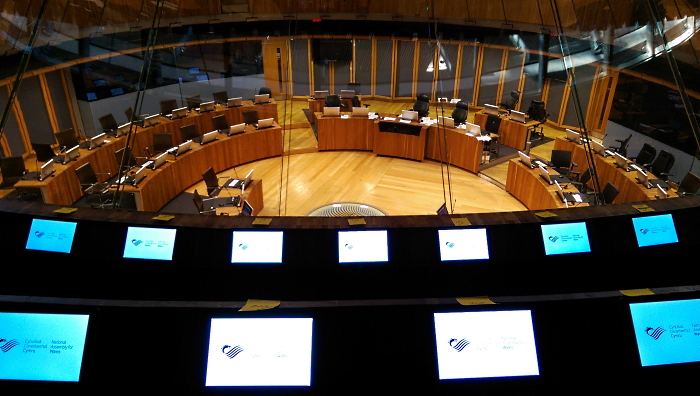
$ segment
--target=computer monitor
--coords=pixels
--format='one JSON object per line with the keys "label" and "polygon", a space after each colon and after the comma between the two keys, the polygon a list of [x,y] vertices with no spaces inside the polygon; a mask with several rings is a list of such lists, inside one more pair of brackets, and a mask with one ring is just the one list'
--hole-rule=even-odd
{"label": "computer monitor", "polygon": [[329,93],[329,91],[325,90],[321,90],[317,91],[314,91],[314,96],[313,94],[314,99],[325,99],[325,98]]}
{"label": "computer monitor", "polygon": [[439,245],[441,261],[476,260],[489,259],[489,253],[486,228],[472,228],[470,229],[456,229],[438,230]]}
{"label": "computer monitor", "polygon": [[238,107],[242,106],[242,97],[237,97],[235,98],[229,98],[226,103],[227,107]]}
{"label": "computer monitor", "polygon": [[386,230],[372,230],[366,231],[338,231],[339,263],[381,262],[388,262],[388,239]]}
{"label": "computer monitor", "polygon": [[605,151],[605,147],[600,143],[596,141],[591,139],[590,142],[591,149],[597,154],[602,155],[600,156],[606,157],[607,155]]}
{"label": "computer monitor", "polygon": [[629,171],[629,161],[624,157],[618,153],[614,153],[614,157],[615,165],[619,168],[620,168],[626,171]]}
{"label": "computer monitor", "polygon": [[106,133],[102,133],[100,134],[95,136],[90,139],[90,144],[88,149],[91,150],[98,148],[105,143],[106,135]]}
{"label": "computer monitor", "polygon": [[200,144],[203,145],[212,141],[217,140],[217,137],[219,132],[220,131],[216,130],[203,134],[205,135],[202,135]]}
{"label": "computer monitor", "polygon": [[0,341],[0,355],[2,359],[0,366],[0,380],[19,380],[69,382],[79,382],[90,315],[78,314],[30,313],[0,312],[0,327],[2,334]]}
{"label": "computer monitor", "polygon": [[172,260],[174,246],[176,234],[176,230],[172,229],[145,227],[128,227],[127,235],[125,240],[123,258],[161,260]]}
{"label": "computer monitor", "polygon": [[159,119],[160,115],[156,114],[154,115],[148,116],[144,118],[143,125],[144,128],[156,125],[160,123]]}
{"label": "computer monitor", "polygon": [[64,157],[64,164],[66,164],[69,162],[74,160],[80,156],[79,147],[79,145],[76,145],[65,152]]}
{"label": "computer monitor", "polygon": [[169,153],[165,152],[159,155],[153,160],[152,169],[158,169],[159,167],[167,162],[167,156],[168,154]]}
{"label": "computer monitor", "polygon": [[70,253],[71,251],[77,224],[78,223],[72,222],[37,219],[33,219],[29,231],[25,248],[31,250],[37,250],[64,253]]}
{"label": "computer monitor", "polygon": [[87,92],[86,95],[88,101],[92,101],[97,100],[97,96],[95,92]]}
{"label": "computer monitor", "polygon": [[169,114],[171,114],[174,109],[178,108],[178,104],[176,99],[167,99],[169,100],[164,100],[160,101],[160,115],[165,116]]}
{"label": "computer monitor", "polygon": [[255,95],[254,99],[254,103],[257,104],[261,104],[270,103],[270,95],[268,94],[263,94],[261,95]]}
{"label": "computer monitor", "polygon": [[639,355],[642,367],[694,362],[700,361],[700,339],[697,335],[698,312],[700,312],[700,300],[695,298],[690,300],[662,301],[630,304],[630,312]]}
{"label": "computer monitor", "polygon": [[634,230],[639,247],[653,246],[666,244],[670,244],[679,242],[672,214],[664,214],[632,218]]}
{"label": "computer monitor", "polygon": [[466,122],[465,123],[466,129],[466,133],[474,136],[478,136],[481,135],[481,127],[478,125]]}
{"label": "computer monitor", "polygon": [[177,150],[173,153],[176,157],[185,153],[191,149],[192,141],[193,140],[188,140],[184,142],[177,146]]}
{"label": "computer monitor", "polygon": [[198,67],[190,67],[188,70],[188,74],[192,75],[199,74],[200,72],[200,68]]}
{"label": "computer monitor", "polygon": [[246,124],[244,123],[240,123],[242,124],[238,124],[230,126],[228,131],[228,135],[231,136],[237,134],[244,133]]}
{"label": "computer monitor", "polygon": [[265,263],[269,264],[282,263],[283,245],[283,231],[233,231],[233,235],[231,259],[231,263]]}
{"label": "computer monitor", "polygon": [[180,107],[182,108],[173,109],[171,114],[170,114],[169,118],[173,120],[186,117],[188,112],[188,108],[186,107]]}
{"label": "computer monitor", "polygon": [[520,151],[518,151],[518,155],[521,162],[522,163],[531,169],[533,169],[536,167],[535,166],[532,162],[530,157],[524,153]]}
{"label": "computer monitor", "polygon": [[247,188],[251,186],[250,185],[253,181],[252,177],[254,172],[254,169],[251,169],[251,171],[249,171],[244,180],[243,186]]}
{"label": "computer monitor", "polygon": [[434,313],[434,324],[439,380],[455,379],[531,376],[540,375],[531,310],[514,310],[512,311],[485,311]]}
{"label": "computer monitor", "polygon": [[244,216],[252,216],[254,212],[254,208],[251,205],[247,200],[245,200],[242,207],[241,215]]}
{"label": "computer monitor", "polygon": [[565,130],[566,135],[566,139],[570,141],[571,142],[578,144],[582,144],[582,139],[579,133],[567,128]]}
{"label": "computer monitor", "polygon": [[256,129],[260,129],[269,128],[274,126],[274,118],[266,118],[268,119],[264,119],[258,120],[256,127]]}
{"label": "computer monitor", "polygon": [[55,172],[54,161],[52,158],[45,163],[41,166],[41,168],[39,176],[39,181],[43,181],[49,177]]}
{"label": "computer monitor", "polygon": [[114,96],[123,95],[124,93],[123,89],[122,87],[118,87],[110,90],[111,95]]}
{"label": "computer monitor", "polygon": [[454,119],[450,117],[448,117],[438,116],[438,125],[443,125],[446,127],[454,128],[455,124],[454,123]]}
{"label": "computer monitor", "polygon": [[340,115],[340,108],[338,107],[324,107],[323,110],[323,116],[326,117],[336,117]]}
{"label": "computer monitor", "polygon": [[369,115],[369,109],[365,107],[353,107],[352,112],[352,116],[355,117],[368,117]]}
{"label": "computer monitor", "polygon": [[445,215],[449,214],[448,210],[446,206],[446,203],[443,203],[438,209],[436,212],[438,215]]}
{"label": "computer monitor", "polygon": [[525,113],[520,112],[515,110],[511,110],[510,113],[510,120],[517,122],[524,123],[525,123]]}
{"label": "computer monitor", "polygon": [[355,91],[353,90],[341,90],[340,94],[340,98],[343,99],[352,99],[355,95]]}
{"label": "computer monitor", "polygon": [[546,224],[541,225],[541,231],[546,255],[572,254],[575,253],[586,253],[591,251],[587,230],[585,222],[576,222],[574,223]]}
{"label": "computer monitor", "polygon": [[657,185],[656,188],[656,192],[657,192],[655,196],[658,199],[664,199],[668,198],[668,193],[661,185]]}
{"label": "computer monitor", "polygon": [[216,109],[216,104],[213,100],[209,102],[205,102],[200,104],[198,112],[201,113],[213,111]]}
{"label": "computer monitor", "polygon": [[635,168],[637,176],[636,178],[638,183],[641,184],[647,188],[651,188],[651,185],[649,184],[648,177],[647,173],[640,167],[635,164],[631,165]]}
{"label": "computer monitor", "polygon": [[418,121],[419,117],[418,113],[417,111],[409,110],[402,110],[402,113],[401,118],[405,120]]}
{"label": "computer monitor", "polygon": [[270,318],[248,317],[246,318],[212,318],[210,327],[205,386],[233,386],[256,387],[285,386],[311,386],[311,374],[313,335],[313,318]]}
{"label": "computer monitor", "polygon": [[120,125],[117,129],[116,136],[114,137],[119,137],[128,134],[128,133],[131,128],[131,122],[128,122],[128,123]]}
{"label": "computer monitor", "polygon": [[484,111],[485,114],[494,115],[498,116],[497,115],[499,114],[498,110],[499,110],[498,106],[496,106],[489,104],[485,104]]}
{"label": "computer monitor", "polygon": [[101,86],[105,86],[107,85],[105,80],[103,79],[96,79],[92,81],[94,85],[94,86],[98,87]]}

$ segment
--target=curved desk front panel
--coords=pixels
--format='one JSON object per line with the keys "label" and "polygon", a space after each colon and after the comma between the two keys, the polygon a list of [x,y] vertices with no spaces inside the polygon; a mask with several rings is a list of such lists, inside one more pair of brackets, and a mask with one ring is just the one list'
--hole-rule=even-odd
{"label": "curved desk front panel", "polygon": [[426,152],[426,158],[441,161],[445,161],[468,171],[475,173],[479,173],[479,166],[483,149],[483,142],[477,139],[477,137],[466,134],[464,130],[439,126],[433,124],[428,131],[428,138]]}
{"label": "curved desk front panel", "polygon": [[366,117],[354,117],[349,113],[344,113],[349,118],[333,117],[324,117],[322,112],[315,112],[318,134],[318,146],[319,150],[358,150],[369,151],[373,150],[375,128],[374,121]]}

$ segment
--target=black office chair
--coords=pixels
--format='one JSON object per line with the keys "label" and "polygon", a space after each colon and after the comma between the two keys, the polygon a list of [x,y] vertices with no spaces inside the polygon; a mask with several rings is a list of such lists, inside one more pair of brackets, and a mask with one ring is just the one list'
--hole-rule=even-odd
{"label": "black office chair", "polygon": [[614,146],[608,147],[608,151],[609,150],[616,152],[622,156],[625,157],[627,156],[627,147],[632,136],[632,134],[630,134],[627,138],[623,140],[615,139],[616,142],[620,142],[618,146]]}
{"label": "black office chair", "polygon": [[325,107],[341,107],[341,101],[339,95],[334,94],[332,95],[327,95],[325,98]]}
{"label": "black office chair", "polygon": [[257,110],[247,110],[249,111],[244,111],[242,112],[244,123],[248,125],[256,125],[259,119]]}
{"label": "black office chair", "polygon": [[202,175],[204,181],[207,187],[207,193],[210,198],[217,198],[221,190],[221,187],[218,182],[218,179],[212,167],[209,167]]}
{"label": "black office chair", "polygon": [[149,158],[152,157],[156,154],[162,153],[167,151],[173,147],[172,138],[170,133],[153,133],[153,144],[145,148],[146,153]]}
{"label": "black office chair", "polygon": [[272,92],[270,88],[266,87],[261,87],[259,90],[258,95],[265,95],[265,94],[269,95],[270,99],[272,96]]}
{"label": "black office chair", "polygon": [[[95,173],[89,161],[87,162],[76,169],[74,169],[80,183],[83,193],[89,195],[97,195],[99,198],[99,207],[104,209],[106,205],[111,204],[111,200],[104,198],[109,194],[112,184],[108,182],[99,182],[97,175],[100,174],[105,174],[109,177],[112,176],[108,173]],[[90,206],[94,206],[92,202]]]}
{"label": "black office chair", "polygon": [[207,204],[205,208],[205,201],[214,200],[211,198],[203,199],[196,189],[194,191],[193,201],[196,207],[199,214],[204,215],[216,215],[216,211],[214,207]]}
{"label": "black office chair", "polygon": [[185,125],[179,128],[182,136],[182,141],[183,143],[189,140],[193,140],[199,136],[199,132],[197,128],[196,124],[188,124],[190,125]]}
{"label": "black office chair", "polygon": [[70,128],[65,130],[55,133],[55,137],[59,147],[63,150],[67,150],[80,144],[77,136],[73,128]]}
{"label": "black office chair", "polygon": [[211,118],[214,130],[218,130],[218,131],[223,133],[227,133],[230,126],[226,118],[226,114],[221,114],[213,117]]}
{"label": "black office chair", "polygon": [[213,100],[218,104],[226,105],[228,100],[228,96],[227,91],[217,91],[212,94],[213,96]]}
{"label": "black office chair", "polygon": [[202,101],[200,95],[196,94],[198,95],[191,95],[186,97],[187,106],[188,110],[192,110],[199,107]]}
{"label": "black office chair", "polygon": [[31,143],[32,148],[36,155],[37,161],[42,162],[46,162],[55,157],[56,154],[50,144],[38,143]]}
{"label": "black office chair", "polygon": [[[138,161],[129,147],[126,146],[114,152],[114,155],[121,173],[121,171],[127,171],[135,166],[140,165],[149,159],[145,157],[137,157],[143,161]],[[123,167],[121,167],[123,159],[125,161]],[[126,158],[123,157],[126,156]]]}
{"label": "black office chair", "polygon": [[0,184],[0,189],[8,189],[13,187],[27,172],[24,164],[24,160],[22,156],[16,156],[12,157],[4,157],[0,158],[0,174],[2,177],[2,181]]}
{"label": "black office chair", "polygon": [[552,150],[550,163],[548,165],[550,166],[561,175],[569,177],[569,179],[575,178],[581,173],[571,170],[579,165],[571,160],[572,156],[572,151],[566,150]]}
{"label": "black office chair", "polygon": [[426,117],[429,113],[429,104],[428,102],[420,101],[416,101],[413,107],[413,111],[419,112],[418,113],[419,118],[421,118]]}
{"label": "black office chair", "polygon": [[684,196],[697,194],[700,189],[700,177],[691,172],[688,172],[679,185],[678,190],[678,196]]}
{"label": "black office chair", "polygon": [[662,150],[651,165],[649,169],[652,173],[660,179],[666,181],[668,180],[668,176],[673,175],[669,173],[675,162],[675,156],[666,150]]}
{"label": "black office chair", "polygon": [[581,174],[578,180],[572,180],[571,184],[575,186],[579,192],[585,194],[589,194],[592,190],[587,185],[587,184],[591,178],[591,170],[592,169],[588,168]]}
{"label": "black office chair", "polygon": [[510,96],[503,102],[499,103],[499,106],[503,107],[504,110],[509,111],[513,110],[516,106],[519,101],[520,95],[520,91],[514,90],[510,92]]}
{"label": "black office chair", "polygon": [[607,183],[603,190],[602,195],[602,202],[605,204],[611,204],[615,201],[614,200],[619,193],[619,189],[611,183]]}
{"label": "black office chair", "polygon": [[355,91],[357,95],[361,95],[362,94],[361,89],[362,84],[360,83],[354,82],[356,83],[347,83],[347,85],[346,89]]}
{"label": "black office chair", "polygon": [[178,104],[176,99],[167,99],[169,100],[164,100],[160,101],[160,114],[161,116],[165,116],[172,113],[172,110],[178,108]]}
{"label": "black office chair", "polygon": [[489,143],[489,150],[491,154],[492,158],[498,158],[500,153],[500,145],[498,141],[500,137],[499,130],[501,122],[500,116],[488,114],[484,130],[488,133],[488,134],[491,139]]}
{"label": "black office chair", "polygon": [[[540,139],[544,139],[544,134],[543,125],[547,120],[549,116],[546,112],[545,106],[543,101],[537,100],[532,100],[527,112],[527,117],[531,120],[537,121],[537,124],[532,125],[529,129],[531,133],[531,140]],[[534,134],[535,138],[532,137]]]}
{"label": "black office chair", "polygon": [[643,146],[638,154],[634,157],[630,157],[634,162],[643,167],[648,169],[651,164],[656,156],[656,151],[655,147],[645,142]]}
{"label": "black office chair", "polygon": [[111,135],[115,135],[118,128],[118,125],[113,115],[110,113],[104,116],[99,117],[99,121],[104,133]]}
{"label": "black office chair", "polygon": [[417,97],[416,101],[419,102],[417,101],[428,103],[430,102],[430,96],[427,94],[418,94]]}
{"label": "black office chair", "polygon": [[[362,106],[361,102],[358,96],[356,95],[352,97],[351,101],[353,108],[355,107],[359,107],[358,108]],[[369,107],[370,106],[369,104],[365,104],[365,107]]]}
{"label": "black office chair", "polygon": [[[130,122],[134,121],[134,116],[133,109],[130,107],[123,111],[127,118],[127,121]],[[138,118],[137,116],[136,118]]]}
{"label": "black office chair", "polygon": [[468,115],[468,104],[464,102],[460,101],[456,105],[454,110],[452,112],[451,117],[453,118],[455,126],[466,122]]}

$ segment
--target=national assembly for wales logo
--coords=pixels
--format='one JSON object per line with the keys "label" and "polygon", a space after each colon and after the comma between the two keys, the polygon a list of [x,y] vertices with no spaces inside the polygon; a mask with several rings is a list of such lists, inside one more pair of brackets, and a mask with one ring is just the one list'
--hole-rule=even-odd
{"label": "national assembly for wales logo", "polygon": [[656,340],[660,339],[659,338],[666,330],[660,327],[653,328],[651,327],[647,327],[645,331],[647,335],[648,335]]}
{"label": "national assembly for wales logo", "polygon": [[470,344],[470,342],[465,339],[457,340],[456,338],[452,338],[451,340],[450,338],[449,344],[451,347],[459,352],[463,352],[462,351],[466,346]]}
{"label": "national assembly for wales logo", "polygon": [[19,345],[19,341],[15,340],[17,339],[9,340],[9,341],[5,339],[0,338],[0,350],[4,353],[8,352],[9,351],[16,346]]}
{"label": "national assembly for wales logo", "polygon": [[229,359],[232,359],[245,350],[239,345],[233,347],[229,345],[224,345],[221,349],[222,353],[226,355]]}

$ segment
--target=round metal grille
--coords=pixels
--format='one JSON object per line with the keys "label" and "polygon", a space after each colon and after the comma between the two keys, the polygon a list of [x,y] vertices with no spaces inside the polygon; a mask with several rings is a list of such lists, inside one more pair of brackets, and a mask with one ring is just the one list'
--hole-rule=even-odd
{"label": "round metal grille", "polygon": [[375,207],[359,203],[343,202],[341,203],[335,203],[324,205],[311,211],[307,216],[320,217],[340,217],[363,216],[386,216],[387,214],[383,211]]}

